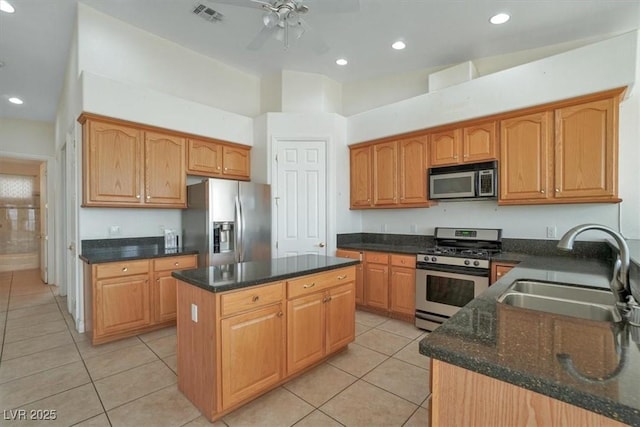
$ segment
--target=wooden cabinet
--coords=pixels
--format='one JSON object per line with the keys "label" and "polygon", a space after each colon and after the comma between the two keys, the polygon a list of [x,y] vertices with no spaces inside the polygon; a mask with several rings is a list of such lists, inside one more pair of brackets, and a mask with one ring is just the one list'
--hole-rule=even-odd
{"label": "wooden cabinet", "polygon": [[611,91],[603,94],[590,96],[583,100],[550,107],[546,110],[507,119],[501,121],[500,176],[500,204],[539,204],[564,203],[619,202],[617,195],[617,139],[619,91]]}
{"label": "wooden cabinet", "polygon": [[415,277],[416,271],[415,266],[416,260],[416,256],[407,256],[392,254],[391,258],[390,283],[389,287],[390,291],[390,309],[392,312],[404,314],[411,318],[415,315],[415,296],[416,286]]}
{"label": "wooden cabinet", "polygon": [[[282,384],[302,371],[320,363],[346,346],[355,339],[355,268],[352,266],[289,279],[286,283],[278,282],[219,293],[215,293],[181,281],[177,282],[178,328],[177,364],[179,389],[210,421],[214,421],[260,395]],[[192,313],[194,305],[197,309],[196,321]]]}
{"label": "wooden cabinet", "polygon": [[426,180],[427,150],[428,136],[423,135],[390,141],[374,143],[364,146],[350,148],[351,204],[351,209],[371,208],[428,207]]}
{"label": "wooden cabinet", "polygon": [[392,142],[377,144],[372,147],[373,153],[373,205],[378,206],[391,205],[396,204],[398,200],[397,189],[398,167],[397,142]]}
{"label": "wooden cabinet", "polygon": [[203,139],[189,138],[187,148],[187,173],[193,175],[244,180],[250,180],[250,153],[251,147],[243,146],[224,141]]}
{"label": "wooden cabinet", "polygon": [[85,312],[86,330],[91,333],[92,344],[99,344],[138,334],[174,324],[176,319],[176,280],[170,276],[172,271],[197,267],[196,255],[93,264],[85,264],[84,270]]}
{"label": "wooden cabinet", "polygon": [[287,374],[291,375],[313,364],[326,356],[345,346],[355,338],[355,288],[354,283],[355,275],[352,268],[347,268],[305,277],[287,283],[288,300],[287,305],[288,316],[287,335]]}
{"label": "wooden cabinet", "polygon": [[388,255],[383,253],[365,252],[365,260],[364,303],[365,306],[386,310],[389,308],[389,276]]}
{"label": "wooden cabinet", "polygon": [[495,120],[483,123],[470,125],[469,126],[445,130],[431,134],[430,151],[430,162],[431,166],[442,166],[476,162],[491,160],[495,160],[497,156],[497,124]]}
{"label": "wooden cabinet", "polygon": [[364,303],[364,270],[363,255],[361,251],[338,249],[336,252],[336,257],[340,257],[354,259],[361,261],[361,263],[355,266],[356,268],[355,298],[356,305],[360,305]]}
{"label": "wooden cabinet", "polygon": [[271,387],[279,382],[284,377],[285,343],[285,326],[284,313],[281,304],[276,304],[220,320],[220,337],[222,387],[222,408],[228,408]]}
{"label": "wooden cabinet", "polygon": [[187,256],[174,257],[154,259],[153,263],[154,266],[153,271],[154,277],[151,296],[153,312],[153,320],[158,323],[176,320],[176,279],[171,276],[171,272],[181,270],[197,268],[197,259],[195,255],[189,255]]}
{"label": "wooden cabinet", "polygon": [[507,262],[491,262],[491,273],[490,283],[492,284],[501,279],[504,274],[508,273],[511,269],[517,265],[517,263]]}
{"label": "wooden cabinet", "polygon": [[81,120],[83,124],[83,206],[120,207],[156,207],[185,208],[186,203],[185,139],[172,134],[143,130],[131,124],[115,120],[89,117],[84,116]]}

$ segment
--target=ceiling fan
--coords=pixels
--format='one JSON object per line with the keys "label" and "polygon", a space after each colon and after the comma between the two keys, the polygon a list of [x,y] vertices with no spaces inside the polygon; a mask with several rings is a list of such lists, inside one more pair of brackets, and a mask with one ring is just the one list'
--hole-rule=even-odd
{"label": "ceiling fan", "polygon": [[[272,35],[283,42],[286,50],[290,45],[290,37],[297,39],[306,34],[305,38],[309,40],[313,50],[319,54],[327,52],[329,48],[322,38],[300,17],[311,10],[302,0],[274,0],[270,2],[262,0],[208,0],[213,3],[227,4],[242,7],[261,8],[264,12],[262,21],[264,26],[249,44],[247,48],[251,50],[259,50]],[[340,12],[357,11],[359,7],[359,0],[319,0],[312,8],[317,6],[319,10],[329,12]],[[313,0],[307,0],[308,3],[313,3]]]}

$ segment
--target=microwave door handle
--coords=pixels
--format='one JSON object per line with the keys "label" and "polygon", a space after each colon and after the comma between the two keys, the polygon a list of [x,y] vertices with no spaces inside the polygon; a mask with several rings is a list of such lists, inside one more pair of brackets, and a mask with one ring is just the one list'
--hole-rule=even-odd
{"label": "microwave door handle", "polygon": [[474,186],[474,196],[472,197],[478,197],[480,194],[480,184],[481,174],[478,172],[475,173]]}

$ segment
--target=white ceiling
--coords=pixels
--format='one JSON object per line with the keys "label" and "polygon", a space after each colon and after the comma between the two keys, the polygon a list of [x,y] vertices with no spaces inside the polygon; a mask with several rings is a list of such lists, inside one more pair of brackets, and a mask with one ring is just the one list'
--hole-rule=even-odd
{"label": "white ceiling", "polygon": [[[266,75],[282,69],[319,73],[341,82],[372,78],[388,74],[458,63],[468,60],[582,39],[620,34],[640,27],[640,0],[361,0],[359,11],[337,13],[325,10],[327,0],[304,0],[311,10],[303,18],[331,49],[320,56],[314,52],[304,35],[285,51],[281,42],[271,38],[259,52],[245,48],[262,27],[262,10],[255,8],[239,7],[207,0],[201,2],[224,14],[223,22],[210,23],[190,12],[197,0],[79,0],[93,8],[190,49],[256,75]],[[0,116],[52,121],[59,101],[72,33],[77,0],[11,0],[17,11],[11,15],[0,12],[0,60],[6,64],[0,70]],[[506,24],[497,27],[488,23],[488,18],[498,12],[509,12],[513,18]],[[405,51],[393,51],[389,45],[398,38],[408,43]],[[26,101],[22,106],[13,106],[6,101],[9,96],[19,96]],[[341,68],[334,63],[338,57],[346,57],[350,64]],[[239,4],[246,4],[251,0],[234,0]]]}

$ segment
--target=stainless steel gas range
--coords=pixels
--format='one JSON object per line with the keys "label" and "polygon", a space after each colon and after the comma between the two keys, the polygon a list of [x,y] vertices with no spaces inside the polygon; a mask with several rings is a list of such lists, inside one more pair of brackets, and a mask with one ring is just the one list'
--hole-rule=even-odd
{"label": "stainless steel gas range", "polygon": [[417,255],[416,272],[416,327],[432,331],[481,293],[489,287],[490,259],[492,255],[501,251],[502,229],[458,228],[436,227],[435,232],[436,247],[426,249]]}

